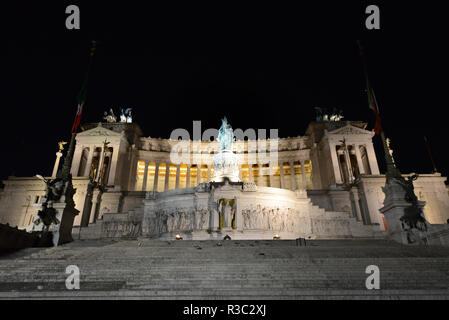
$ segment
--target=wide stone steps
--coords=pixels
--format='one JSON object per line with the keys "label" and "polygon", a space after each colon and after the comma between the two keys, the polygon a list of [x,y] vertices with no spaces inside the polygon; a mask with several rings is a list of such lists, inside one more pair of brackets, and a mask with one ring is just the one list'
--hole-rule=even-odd
{"label": "wide stone steps", "polygon": [[[156,241],[141,240],[137,241],[80,241],[64,246],[39,250],[25,250],[9,257],[0,257],[0,298],[93,298],[210,299],[261,299],[362,298],[387,299],[410,298],[438,298],[449,299],[449,249],[440,247],[404,247],[384,240],[334,241],[310,241],[308,247],[297,247],[295,241]],[[68,291],[65,286],[67,265],[77,265],[80,270],[80,290]],[[380,268],[380,290],[366,290],[366,266],[373,264]]]}

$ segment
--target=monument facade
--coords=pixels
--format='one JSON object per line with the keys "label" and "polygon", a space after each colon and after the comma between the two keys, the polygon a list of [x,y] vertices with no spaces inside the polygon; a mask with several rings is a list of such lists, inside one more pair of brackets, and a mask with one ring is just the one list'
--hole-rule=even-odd
{"label": "monument facade", "polygon": [[[187,141],[189,155],[186,163],[172,163],[171,152],[180,141],[168,139],[145,137],[137,124],[128,122],[108,122],[84,125],[77,137],[71,169],[73,186],[76,191],[73,197],[76,209],[80,212],[75,218],[74,238],[141,237],[172,239],[179,235],[186,239],[219,239],[227,235],[234,239],[313,238],[360,238],[385,237],[389,226],[381,210],[384,206],[385,175],[380,173],[372,141],[374,133],[365,129],[367,124],[359,121],[343,121],[339,118],[334,121],[320,119],[310,123],[303,136],[273,139],[235,139],[231,125],[224,118],[217,137],[214,141]],[[42,208],[42,199],[45,194],[45,184],[35,177],[23,178],[9,177],[0,193],[0,222],[27,229]],[[449,200],[445,177],[436,174],[421,174],[413,183],[418,200],[426,202],[422,213],[430,224],[446,224],[449,217]]]}

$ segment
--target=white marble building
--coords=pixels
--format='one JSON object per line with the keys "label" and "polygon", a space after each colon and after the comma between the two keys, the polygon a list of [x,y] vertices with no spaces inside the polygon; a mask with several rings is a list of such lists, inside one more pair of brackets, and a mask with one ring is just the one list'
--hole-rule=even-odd
{"label": "white marble building", "polygon": [[[254,141],[237,141],[233,143],[233,151],[239,159],[240,179],[243,183],[238,185],[217,185],[212,187],[209,183],[213,177],[212,150],[217,150],[215,141],[190,141],[190,163],[172,164],[170,153],[178,141],[142,136],[142,131],[136,123],[105,123],[84,125],[82,132],[76,136],[76,146],[71,171],[76,192],[75,203],[80,213],[75,220],[75,226],[82,226],[81,237],[108,237],[141,236],[171,238],[176,234],[195,239],[216,238],[225,233],[232,234],[234,238],[271,238],[276,235],[285,238],[309,237],[318,238],[382,237],[387,227],[383,216],[379,210],[383,205],[384,195],[381,188],[385,183],[385,176],[380,174],[372,140],[374,134],[366,129],[366,123],[355,121],[311,122],[303,136],[280,138],[278,146],[268,139],[256,143],[266,146],[266,153],[277,152],[277,161],[264,161],[263,157],[253,157],[259,152],[252,147]],[[39,179],[31,177],[25,178],[9,177],[0,193],[0,222],[27,229],[40,206],[40,199],[44,194],[45,186]],[[433,224],[445,224],[449,218],[449,200],[446,179],[439,174],[422,174],[415,182],[415,190],[420,200],[427,201],[424,210],[426,219]],[[94,179],[106,185],[104,193],[96,189],[89,195],[88,188],[89,179]],[[225,213],[232,215],[226,223]],[[104,151],[104,141],[109,142]]]}

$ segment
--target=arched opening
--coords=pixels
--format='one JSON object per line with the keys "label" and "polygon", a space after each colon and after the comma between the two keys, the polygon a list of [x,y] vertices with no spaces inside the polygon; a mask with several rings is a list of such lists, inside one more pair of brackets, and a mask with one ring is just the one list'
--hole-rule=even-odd
{"label": "arched opening", "polygon": [[84,176],[86,172],[86,168],[89,154],[90,149],[91,148],[87,147],[83,149],[81,157],[79,169],[77,175],[78,176]]}
{"label": "arched opening", "polygon": [[93,178],[94,180],[97,176],[99,168],[99,164],[101,155],[102,149],[101,147],[96,147],[98,148],[95,148],[93,155],[91,166],[89,173],[89,177]]}
{"label": "arched opening", "polygon": [[348,146],[348,150],[350,159],[350,161],[352,172],[353,177],[356,178],[360,175],[360,171],[358,165],[357,159],[354,146]]}
{"label": "arched opening", "polygon": [[371,174],[371,169],[369,163],[367,152],[367,151],[366,147],[362,145],[361,147],[360,145],[360,152],[361,156],[362,164],[364,168],[364,172],[367,174]]}

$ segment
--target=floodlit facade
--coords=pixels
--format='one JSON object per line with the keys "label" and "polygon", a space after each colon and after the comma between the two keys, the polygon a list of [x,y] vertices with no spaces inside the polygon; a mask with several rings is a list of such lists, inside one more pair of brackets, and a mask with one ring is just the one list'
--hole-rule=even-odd
{"label": "floodlit facade", "polygon": [[[77,136],[71,171],[76,192],[74,198],[76,207],[80,212],[75,221],[76,230],[83,238],[117,237],[141,237],[171,238],[182,233],[184,238],[201,239],[216,238],[225,233],[237,238],[295,238],[299,237],[324,238],[383,237],[388,226],[379,210],[383,205],[384,195],[381,188],[385,183],[385,176],[380,173],[372,141],[374,132],[366,130],[366,123],[358,121],[322,121],[310,123],[304,135],[295,137],[257,140],[237,140],[232,145],[232,151],[238,160],[240,183],[210,184],[214,176],[213,157],[220,148],[217,141],[187,141],[184,150],[188,155],[183,162],[173,163],[173,151],[180,141],[143,136],[141,128],[135,123],[102,123],[85,125]],[[45,193],[45,184],[35,177],[22,178],[9,177],[0,193],[0,222],[28,229],[41,205],[41,200]],[[414,184],[418,199],[426,202],[424,213],[427,221],[433,224],[445,224],[449,218],[449,199],[444,177],[436,173],[420,175]],[[89,189],[90,180],[103,184],[104,188]]]}

